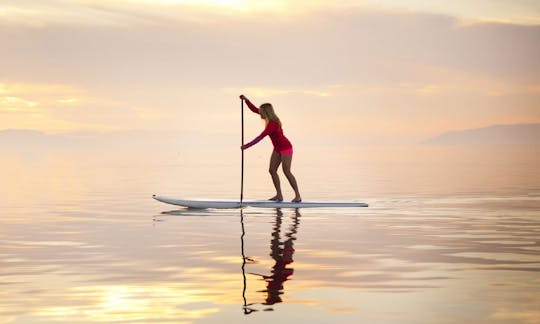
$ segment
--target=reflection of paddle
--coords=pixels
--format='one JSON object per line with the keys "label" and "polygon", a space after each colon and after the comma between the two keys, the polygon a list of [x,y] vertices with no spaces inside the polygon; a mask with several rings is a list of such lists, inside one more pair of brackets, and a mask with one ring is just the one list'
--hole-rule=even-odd
{"label": "reflection of paddle", "polygon": [[256,273],[250,272],[248,274],[259,276],[264,277],[268,277],[265,275]]}
{"label": "reflection of paddle", "polygon": [[244,210],[240,209],[241,231],[242,229],[241,240],[242,265],[243,287],[242,296],[244,301],[243,305],[243,309],[245,316],[253,312],[259,310],[247,307],[255,304],[252,303],[247,303],[246,295],[247,283],[245,271],[246,260],[252,263],[256,262],[250,257],[245,256],[244,246],[244,242],[245,230],[243,220],[243,211]]}
{"label": "reflection of paddle", "polygon": [[248,304],[244,304],[243,307],[244,314],[247,315],[253,312],[256,312],[260,310],[256,310],[258,309],[248,307],[248,306],[257,305],[254,303],[250,303]]}

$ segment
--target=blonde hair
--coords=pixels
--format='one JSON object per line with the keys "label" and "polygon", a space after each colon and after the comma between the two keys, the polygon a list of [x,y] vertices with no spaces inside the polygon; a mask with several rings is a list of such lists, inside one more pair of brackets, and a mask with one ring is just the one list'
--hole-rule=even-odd
{"label": "blonde hair", "polygon": [[265,103],[260,106],[259,112],[261,117],[262,118],[268,121],[274,121],[278,122],[281,127],[281,122],[279,118],[276,114],[274,110],[272,105],[269,103]]}

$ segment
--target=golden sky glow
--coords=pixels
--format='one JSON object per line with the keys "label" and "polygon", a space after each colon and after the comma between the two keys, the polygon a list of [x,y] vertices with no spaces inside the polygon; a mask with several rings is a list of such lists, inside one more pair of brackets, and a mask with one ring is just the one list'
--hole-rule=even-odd
{"label": "golden sky glow", "polygon": [[306,131],[319,129],[362,136],[400,132],[404,135],[423,136],[447,130],[498,124],[539,122],[540,56],[540,6],[530,1],[495,2],[491,1],[335,1],[166,0],[66,1],[8,1],[0,4],[0,39],[4,46],[0,63],[0,129],[26,128],[52,132],[76,130],[126,130],[133,129],[236,133],[230,111],[238,105],[238,94],[243,93],[257,102],[268,101],[277,104],[278,112],[297,130],[302,116],[335,114],[302,126]]}
{"label": "golden sky glow", "polygon": [[465,0],[440,1],[407,0],[286,0],[119,0],[97,1],[80,0],[62,1],[51,0],[37,1],[26,1],[23,5],[19,1],[7,0],[0,8],[0,17],[4,17],[4,22],[17,21],[19,17],[21,23],[30,23],[21,20],[30,17],[53,22],[62,22],[64,18],[74,23],[85,17],[97,24],[104,21],[94,9],[127,9],[140,8],[156,13],[167,14],[167,10],[177,10],[182,11],[188,8],[197,8],[211,10],[230,10],[239,13],[272,12],[282,14],[297,14],[313,10],[344,10],[352,8],[361,8],[365,10],[380,11],[399,11],[431,13],[451,16],[466,20],[495,21],[511,23],[532,24],[540,24],[540,5],[532,1],[523,0],[517,1],[502,1],[478,0],[473,2]]}

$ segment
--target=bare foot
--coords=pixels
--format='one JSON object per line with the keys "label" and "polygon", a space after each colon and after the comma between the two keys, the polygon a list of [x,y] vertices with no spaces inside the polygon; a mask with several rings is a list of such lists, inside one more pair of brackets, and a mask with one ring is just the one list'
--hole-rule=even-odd
{"label": "bare foot", "polygon": [[268,200],[273,201],[283,201],[283,197],[278,195],[277,195],[273,197],[268,199]]}
{"label": "bare foot", "polygon": [[297,203],[301,202],[303,200],[299,197],[295,197],[292,201],[292,202]]}

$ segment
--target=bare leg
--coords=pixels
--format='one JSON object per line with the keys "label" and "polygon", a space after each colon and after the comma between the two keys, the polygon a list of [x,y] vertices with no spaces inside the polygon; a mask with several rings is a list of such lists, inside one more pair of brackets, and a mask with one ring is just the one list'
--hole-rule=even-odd
{"label": "bare leg", "polygon": [[299,192],[298,186],[295,178],[291,171],[292,158],[292,154],[283,154],[285,155],[281,155],[281,158],[283,171],[293,189],[294,189],[295,193],[295,198],[291,201],[296,202],[300,202],[301,200],[301,196]]}
{"label": "bare leg", "polygon": [[280,184],[280,180],[277,171],[281,163],[281,154],[273,150],[271,156],[270,160],[269,173],[271,174],[272,180],[276,190],[276,195],[273,197],[269,199],[271,200],[283,201],[283,197]]}

